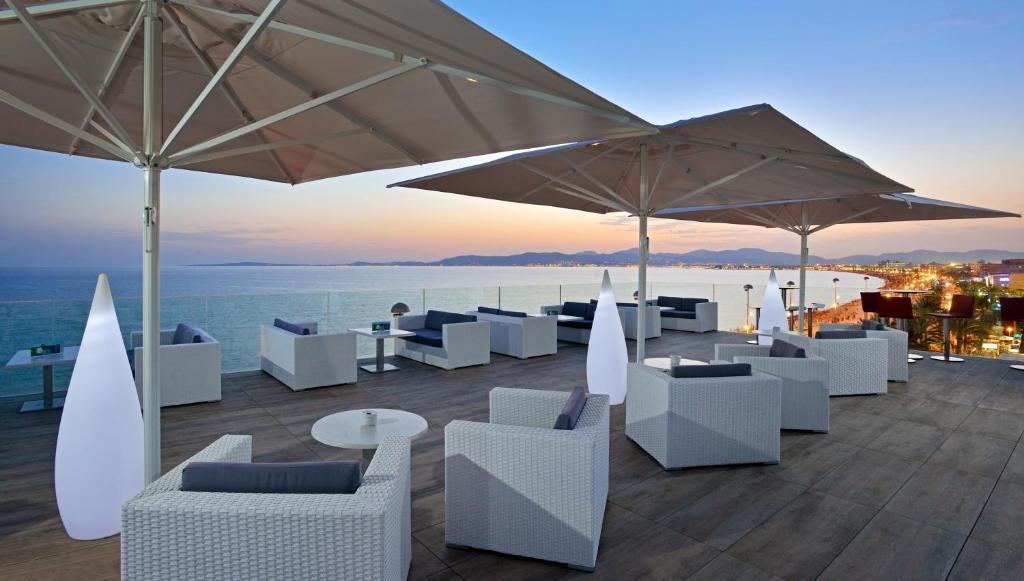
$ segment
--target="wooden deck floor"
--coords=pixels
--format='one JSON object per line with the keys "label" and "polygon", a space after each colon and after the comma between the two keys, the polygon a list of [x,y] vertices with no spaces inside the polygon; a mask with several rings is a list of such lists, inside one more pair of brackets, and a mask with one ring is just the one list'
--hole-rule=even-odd
{"label": "wooden deck floor", "polygon": [[[257,460],[355,459],[359,453],[334,449],[315,442],[309,434],[313,421],[333,411],[371,406],[404,408],[426,417],[431,430],[413,446],[413,579],[664,579],[959,578],[1024,578],[1024,375],[1002,362],[977,359],[955,365],[926,360],[912,366],[910,383],[889,385],[890,395],[832,399],[832,432],[826,435],[783,433],[783,461],[778,465],[665,471],[623,435],[624,408],[615,407],[612,417],[610,494],[596,572],[588,576],[554,564],[482,552],[444,548],[443,427],[453,419],[486,420],[488,391],[496,385],[564,391],[584,381],[585,348],[565,344],[557,356],[521,361],[495,355],[491,365],[448,372],[402,360],[403,371],[376,376],[361,372],[357,385],[295,393],[258,371],[224,376],[223,402],[164,409],[164,468],[169,468],[225,433],[254,435],[254,454]],[[72,542],[62,530],[53,495],[52,462],[59,412],[18,414],[19,398],[0,401],[0,579],[105,579],[118,577],[119,541]],[[685,357],[711,358],[714,342],[740,342],[741,336],[719,333],[700,335],[673,332],[649,343],[649,355],[681,354]]]}

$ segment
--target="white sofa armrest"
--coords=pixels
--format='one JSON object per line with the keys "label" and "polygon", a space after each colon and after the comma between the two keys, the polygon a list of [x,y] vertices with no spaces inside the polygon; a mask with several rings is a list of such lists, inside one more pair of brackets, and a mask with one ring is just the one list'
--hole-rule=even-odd
{"label": "white sofa armrest", "polygon": [[442,325],[442,345],[452,367],[460,367],[468,365],[490,363],[490,323],[486,321],[475,321],[477,322],[451,323]]}

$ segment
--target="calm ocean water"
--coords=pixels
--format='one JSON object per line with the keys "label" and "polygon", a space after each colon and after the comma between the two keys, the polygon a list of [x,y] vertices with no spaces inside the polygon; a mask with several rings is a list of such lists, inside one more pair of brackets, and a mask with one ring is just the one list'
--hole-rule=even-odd
{"label": "calm ocean water", "polygon": [[[462,312],[483,305],[538,313],[539,306],[595,298],[603,268],[483,267],[165,267],[162,272],[161,322],[166,329],[182,321],[201,326],[221,342],[224,372],[258,369],[259,326],[279,318],[318,322],[326,332],[338,331],[387,318],[391,304],[405,301],[414,312],[429,308]],[[4,363],[19,349],[43,343],[79,344],[98,273],[105,272],[109,277],[126,345],[131,332],[141,331],[141,271],[136,268],[107,269],[85,268],[0,268],[0,363]],[[725,270],[686,268],[651,268],[648,275],[650,296],[663,295],[708,297],[719,301],[720,329],[742,328],[746,320],[744,284],[755,285],[750,294],[751,305],[760,305],[768,270]],[[855,298],[865,283],[859,274],[808,271],[808,300],[832,304],[834,293],[832,278],[840,278],[837,290],[840,301]],[[37,392],[42,387],[39,370],[7,371],[0,369],[0,396]],[[609,268],[618,299],[628,301],[636,287],[636,268]],[[72,368],[55,368],[56,389],[65,389]],[[797,270],[778,271],[779,282],[798,281]],[[373,342],[360,340],[360,356],[372,356]],[[881,281],[872,278],[868,285],[877,287]]]}

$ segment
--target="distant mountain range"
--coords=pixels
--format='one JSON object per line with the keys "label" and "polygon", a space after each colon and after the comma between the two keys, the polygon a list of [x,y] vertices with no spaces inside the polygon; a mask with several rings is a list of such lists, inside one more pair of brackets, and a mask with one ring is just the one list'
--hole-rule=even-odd
{"label": "distant mountain range", "polygon": [[[569,254],[557,252],[533,252],[504,256],[462,255],[434,261],[399,261],[377,262],[358,261],[347,264],[352,266],[609,266],[633,265],[637,263],[639,255],[638,249],[633,248],[611,253],[601,253],[590,251]],[[752,265],[793,266],[799,264],[799,254],[769,251],[753,248],[741,248],[733,250],[699,250],[683,253],[652,253],[649,262],[652,266],[705,265]],[[990,249],[980,249],[963,252],[946,252],[920,249],[913,251],[873,255],[861,254],[829,259],[813,255],[809,256],[809,264],[875,264],[885,260],[923,264],[931,263],[972,262],[983,260],[989,262],[999,262],[1004,259],[1024,257],[1024,253]],[[346,264],[291,264],[247,261],[221,264],[198,264],[190,266],[337,266]]]}

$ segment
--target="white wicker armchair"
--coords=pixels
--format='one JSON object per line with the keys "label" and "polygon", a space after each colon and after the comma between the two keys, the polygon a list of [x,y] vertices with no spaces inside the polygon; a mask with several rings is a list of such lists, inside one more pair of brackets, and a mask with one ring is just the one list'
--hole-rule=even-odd
{"label": "white wicker armchair", "polygon": [[607,396],[590,394],[574,430],[553,430],[557,417],[568,398],[568,393],[537,390],[496,388],[490,392],[490,423],[454,421],[445,427],[445,485],[446,541],[450,546],[470,547],[564,563],[574,568],[592,570],[595,565],[608,491],[609,404]]}
{"label": "white wicker armchair", "polygon": [[804,358],[769,357],[770,346],[742,344],[717,344],[715,348],[715,358],[740,363],[748,363],[755,370],[770,374],[782,380],[781,429],[828,432],[830,411],[828,388],[829,368],[827,360],[810,353]]}
{"label": "white wicker armchair", "polygon": [[[260,336],[260,368],[294,391],[320,387],[356,383],[358,370],[356,334],[351,332],[327,334],[299,335],[273,326],[261,325]],[[316,332],[316,323],[308,323],[311,328]]]}
{"label": "white wicker armchair", "polygon": [[[908,350],[908,333],[891,327],[887,327],[883,330],[876,330],[866,331],[867,337],[886,339],[889,343],[888,366],[888,381],[901,382],[907,382],[909,377]],[[822,331],[843,330],[861,330],[860,325],[850,324],[822,324],[818,329]]]}
{"label": "white wicker armchair", "polygon": [[181,471],[190,461],[251,462],[251,436],[224,436],[150,485],[122,507],[121,576],[126,580],[182,579],[209,580],[301,579],[406,579],[411,559],[410,502],[410,445],[408,439],[392,436],[385,439],[363,476],[363,483],[354,494],[266,494],[181,492]]}
{"label": "white wicker armchair", "polygon": [[707,378],[672,378],[667,371],[632,362],[629,367],[625,434],[667,469],[716,465],[755,463],[778,463],[780,459],[781,379],[756,371],[750,376]]}
{"label": "white wicker armchair", "polygon": [[889,345],[888,340],[877,338],[831,339],[812,339],[802,335],[786,331],[776,330],[773,334],[773,338],[781,339],[806,349],[808,353],[822,357],[829,362],[829,379],[828,386],[830,396],[881,394],[887,393]]}
{"label": "white wicker armchair", "polygon": [[[199,327],[195,327],[195,332],[201,336],[203,342],[195,343],[173,344],[174,329],[161,330],[159,351],[160,397],[162,407],[217,401],[222,400],[221,371],[221,352],[220,343]],[[141,332],[133,332],[130,337],[133,351],[136,388],[141,402],[143,373],[144,351]]]}

